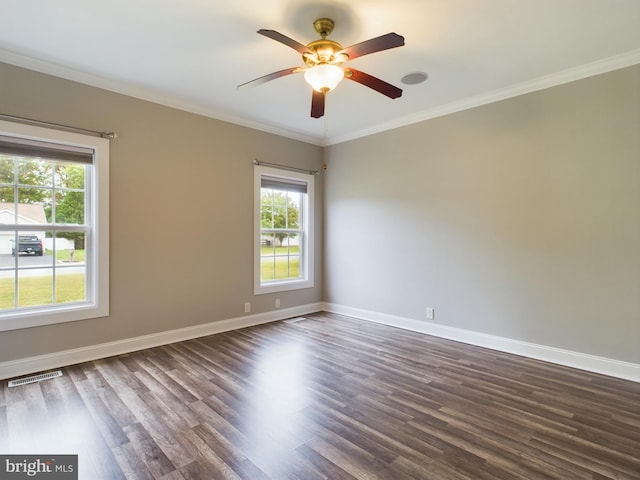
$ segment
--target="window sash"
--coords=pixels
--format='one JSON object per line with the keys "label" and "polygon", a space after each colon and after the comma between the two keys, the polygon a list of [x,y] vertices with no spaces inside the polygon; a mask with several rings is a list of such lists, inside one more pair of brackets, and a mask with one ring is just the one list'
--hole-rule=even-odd
{"label": "window sash", "polygon": [[[314,178],[311,174],[292,172],[284,172],[279,169],[256,165],[254,173],[254,295],[264,294],[297,289],[310,288],[314,286],[314,253],[313,240]],[[293,194],[302,194],[297,206],[299,217],[295,228],[283,228],[263,227],[262,220],[263,207],[270,207],[262,204],[262,189],[266,189]],[[263,236],[273,236],[277,234],[292,235],[297,235],[298,248],[300,252],[262,256],[262,244]],[[284,278],[262,279],[262,265],[263,259],[288,258],[298,264],[298,275]]]}
{"label": "window sash", "polygon": [[[84,164],[86,173],[84,187],[76,190],[85,190],[85,215],[83,224],[0,224],[0,230],[12,232],[33,232],[45,230],[55,236],[57,232],[85,232],[85,300],[31,307],[4,310],[0,312],[0,331],[19,329],[109,316],[109,140],[79,134],[9,122],[0,121],[1,152],[9,156],[34,157],[43,161],[48,161]],[[54,270],[61,271],[69,266],[57,265]],[[25,271],[25,265],[18,266],[18,270]],[[57,188],[54,183],[53,192]]]}
{"label": "window sash", "polygon": [[[92,183],[92,177],[93,173],[92,168],[93,164],[87,164],[84,169],[84,188],[69,188],[56,186],[55,182],[50,185],[36,185],[19,183],[17,176],[12,183],[4,183],[0,182],[0,187],[5,188],[14,188],[14,199],[13,203],[14,211],[14,219],[15,223],[0,223],[0,231],[27,230],[36,231],[44,229],[55,231],[85,231],[89,230],[92,222],[90,205],[91,195],[91,190],[89,187]],[[19,191],[24,188],[35,188],[50,191],[51,195],[52,208],[55,210],[58,206],[56,198],[56,192],[80,192],[84,194],[84,202],[83,223],[62,223],[58,221],[58,215],[52,215],[51,222],[23,224],[18,222],[20,207]],[[49,158],[40,158],[36,161],[46,162],[50,161],[57,162]],[[65,157],[64,156],[65,163],[78,163]],[[0,146],[0,154],[6,154],[7,151]],[[93,152],[91,158],[93,163]],[[0,136],[0,138],[9,138],[5,137]],[[17,138],[19,141],[24,139]]]}

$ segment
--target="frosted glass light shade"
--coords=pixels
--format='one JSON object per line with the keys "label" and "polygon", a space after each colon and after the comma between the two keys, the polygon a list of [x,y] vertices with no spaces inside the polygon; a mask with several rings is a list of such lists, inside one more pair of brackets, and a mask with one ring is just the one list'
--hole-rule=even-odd
{"label": "frosted glass light shade", "polygon": [[307,70],[304,75],[305,80],[314,88],[314,90],[326,93],[334,89],[344,77],[344,73],[343,69],[335,65],[325,64],[319,64]]}

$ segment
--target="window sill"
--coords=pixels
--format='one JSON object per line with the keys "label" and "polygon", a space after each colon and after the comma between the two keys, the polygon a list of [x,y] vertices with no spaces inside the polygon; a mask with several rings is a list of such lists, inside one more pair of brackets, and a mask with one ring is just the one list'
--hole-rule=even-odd
{"label": "window sill", "polygon": [[109,315],[108,307],[101,308],[94,305],[90,305],[84,304],[70,305],[66,307],[57,306],[52,308],[43,308],[29,311],[21,310],[14,313],[8,313],[0,315],[0,331],[7,331],[61,323],[104,317]]}
{"label": "window sill", "polygon": [[315,285],[312,280],[292,280],[290,281],[281,281],[270,283],[258,284],[254,285],[254,294],[257,295],[302,289],[311,288]]}

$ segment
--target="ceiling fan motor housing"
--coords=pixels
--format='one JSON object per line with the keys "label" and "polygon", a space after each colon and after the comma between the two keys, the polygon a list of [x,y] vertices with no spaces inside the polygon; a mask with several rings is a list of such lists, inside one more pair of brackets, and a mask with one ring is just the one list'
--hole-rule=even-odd
{"label": "ceiling fan motor housing", "polygon": [[328,18],[321,18],[314,21],[314,28],[319,35],[323,38],[331,34],[334,28],[334,21]]}
{"label": "ceiling fan motor housing", "polygon": [[322,38],[319,40],[313,41],[306,45],[310,52],[304,53],[302,56],[305,63],[309,68],[319,64],[329,64],[338,66],[344,63],[348,60],[348,55],[342,51],[345,49],[337,42],[325,38],[333,31],[334,25],[333,20],[326,18],[319,18],[314,23],[314,27],[316,31]]}
{"label": "ceiling fan motor housing", "polygon": [[325,39],[321,39],[308,43],[307,48],[313,53],[306,53],[302,56],[305,63],[309,68],[321,63],[326,63],[336,65],[340,65],[348,60],[348,56],[344,53],[340,53],[344,48],[338,43],[334,41]]}

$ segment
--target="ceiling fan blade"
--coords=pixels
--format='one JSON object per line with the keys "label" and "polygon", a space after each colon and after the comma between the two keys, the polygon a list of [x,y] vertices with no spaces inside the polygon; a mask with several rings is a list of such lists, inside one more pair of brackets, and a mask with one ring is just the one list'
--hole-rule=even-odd
{"label": "ceiling fan blade", "polygon": [[311,53],[309,49],[304,45],[274,30],[260,29],[257,33],[272,39],[292,48],[297,51],[301,54],[307,53],[307,52]]}
{"label": "ceiling fan blade", "polygon": [[388,33],[388,34],[373,38],[351,46],[344,49],[342,52],[348,54],[350,61],[358,57],[381,51],[388,49],[399,47],[404,45],[404,37],[395,33]]}
{"label": "ceiling fan blade", "polygon": [[311,111],[311,117],[315,118],[319,118],[324,115],[325,105],[325,93],[313,90],[312,102]]}
{"label": "ceiling fan blade", "polygon": [[257,86],[272,80],[291,74],[298,73],[304,71],[304,68],[300,67],[292,67],[275,72],[255,79],[237,86],[237,90],[244,88]]}
{"label": "ceiling fan blade", "polygon": [[390,98],[394,99],[402,96],[402,89],[388,83],[378,78],[357,70],[350,68],[345,70],[345,78],[356,82],[366,86]]}

